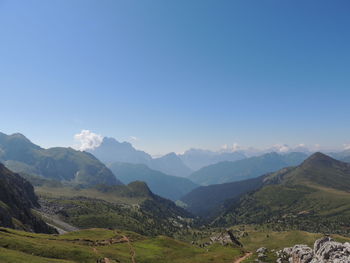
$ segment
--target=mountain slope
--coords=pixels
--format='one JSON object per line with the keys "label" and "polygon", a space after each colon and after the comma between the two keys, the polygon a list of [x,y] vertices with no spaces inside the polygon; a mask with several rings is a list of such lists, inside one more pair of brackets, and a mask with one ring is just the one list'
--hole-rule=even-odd
{"label": "mountain slope", "polygon": [[227,225],[244,223],[255,224],[271,223],[273,227],[290,228],[295,228],[315,232],[330,232],[343,233],[347,234],[349,232],[350,222],[350,165],[336,160],[330,157],[320,153],[316,153],[303,162],[299,167],[284,169],[267,176],[264,180],[264,186],[260,189],[252,193],[245,195],[238,200],[226,201],[226,211],[219,217],[215,220],[214,224],[221,225]]}
{"label": "mountain slope", "polygon": [[236,182],[199,187],[193,190],[180,199],[187,205],[186,208],[187,210],[196,215],[203,217],[212,217],[216,215],[220,212],[222,206],[227,199],[239,198],[243,194],[257,189],[261,186],[263,182],[264,176],[259,177]]}
{"label": "mountain slope", "polygon": [[85,185],[104,184],[112,185],[120,183],[108,168],[92,155],[90,153],[77,151],[71,148],[55,147],[57,148],[44,149],[34,144],[21,134],[6,135],[2,133],[0,135],[0,160],[10,169],[18,173],[23,173],[37,175],[61,181],[67,181],[72,183]]}
{"label": "mountain slope", "polygon": [[147,184],[154,193],[163,197],[168,198],[172,200],[177,200],[181,197],[189,192],[198,186],[187,178],[172,176],[163,173],[149,168],[143,164],[118,163],[114,163],[109,167],[112,171],[123,183],[127,184],[133,181],[143,181],[147,183]]}
{"label": "mountain slope", "polygon": [[147,235],[166,235],[170,236],[183,228],[189,227],[192,223],[192,214],[177,206],[173,202],[152,193],[148,186],[143,182],[136,181],[126,185],[120,185],[110,186],[102,185],[89,188],[80,188],[41,185],[36,187],[36,191],[40,196],[41,212],[48,218],[54,218],[79,228],[90,228],[95,227],[130,230]]}
{"label": "mountain slope", "polygon": [[238,181],[256,177],[267,173],[276,171],[284,167],[293,166],[297,165],[307,158],[307,155],[303,153],[291,153],[283,155],[275,153],[269,153],[261,156],[248,158],[232,162],[222,162],[202,168],[189,176],[189,179],[198,184],[205,185],[217,184]]}
{"label": "mountain slope", "polygon": [[32,213],[31,208],[39,208],[38,200],[34,192],[33,186],[26,180],[9,170],[2,164],[0,164],[0,225],[2,226],[20,229],[33,232],[52,233],[56,232],[52,228],[47,225],[39,218]]}
{"label": "mountain slope", "polygon": [[180,155],[179,156],[186,166],[190,167],[191,169],[195,171],[207,166],[221,162],[226,161],[235,161],[243,159],[247,158],[246,157],[243,153],[239,152],[215,152],[206,150],[196,149],[191,149]]}
{"label": "mountain slope", "polygon": [[177,176],[185,177],[189,176],[192,172],[192,170],[186,166],[180,158],[174,153],[170,153],[161,157],[152,159],[152,160],[149,165],[152,169],[156,170],[161,171],[166,174]]}

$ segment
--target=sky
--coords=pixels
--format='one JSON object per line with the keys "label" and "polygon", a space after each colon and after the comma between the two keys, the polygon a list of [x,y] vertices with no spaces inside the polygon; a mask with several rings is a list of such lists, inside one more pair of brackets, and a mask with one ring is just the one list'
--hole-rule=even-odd
{"label": "sky", "polygon": [[43,147],[75,145],[74,135],[87,130],[103,136],[114,137],[120,141],[131,141],[136,147],[155,155],[173,151],[181,152],[189,148],[217,149],[224,145],[241,145],[262,148],[277,144],[320,146],[329,149],[340,149],[350,145],[350,2],[346,0],[235,0],[175,0],[21,0],[0,0],[0,131],[8,134],[19,132]]}

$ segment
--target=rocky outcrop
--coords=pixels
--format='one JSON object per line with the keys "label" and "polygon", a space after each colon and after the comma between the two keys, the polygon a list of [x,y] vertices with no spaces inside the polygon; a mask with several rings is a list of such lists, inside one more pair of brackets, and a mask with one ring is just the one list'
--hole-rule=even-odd
{"label": "rocky outcrop", "polygon": [[210,237],[210,242],[213,243],[220,243],[221,245],[225,245],[232,244],[241,247],[243,246],[240,242],[235,236],[231,230],[229,230]]}
{"label": "rocky outcrop", "polygon": [[305,245],[296,245],[290,248],[285,248],[282,250],[277,252],[278,257],[277,262],[280,263],[288,262],[289,263],[350,263],[350,243],[346,242],[342,243],[334,241],[331,237],[324,237],[315,241],[313,249]]}
{"label": "rocky outcrop", "polygon": [[33,186],[28,181],[7,169],[0,162],[0,226],[19,229],[28,231],[46,233],[53,233],[57,232],[38,217],[34,215],[31,209],[39,207],[38,200],[34,192]]}

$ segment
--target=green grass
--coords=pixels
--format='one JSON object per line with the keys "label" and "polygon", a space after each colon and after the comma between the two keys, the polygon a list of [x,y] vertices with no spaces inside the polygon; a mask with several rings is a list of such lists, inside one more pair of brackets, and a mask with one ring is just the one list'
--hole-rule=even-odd
{"label": "green grass", "polygon": [[[245,249],[254,253],[252,257],[244,261],[244,263],[253,262],[257,259],[257,255],[256,250],[261,247],[265,247],[269,250],[268,257],[263,261],[267,263],[272,262],[276,262],[276,256],[274,252],[271,252],[272,249],[276,251],[284,248],[293,246],[297,244],[304,244],[312,247],[315,241],[323,236],[323,234],[317,233],[309,233],[309,232],[294,230],[277,232],[279,231],[273,231],[269,228],[265,226],[237,226],[232,228],[235,230],[241,229],[239,230],[248,234],[241,237],[240,241],[243,245]],[[336,234],[331,236],[334,240],[341,242],[349,242],[350,238],[341,236]]]}
{"label": "green grass", "polygon": [[113,238],[116,240],[125,236],[129,238],[136,253],[135,259],[137,263],[152,263],[156,262],[169,263],[188,263],[193,262],[210,263],[230,263],[236,258],[242,255],[242,250],[230,246],[212,245],[205,248],[201,248],[165,236],[147,237],[128,231],[100,229],[90,229],[68,233],[63,235],[55,235],[37,234],[4,228],[0,228],[0,262],[30,262],[28,263],[64,262],[95,263],[98,259],[109,258],[112,262],[131,263],[130,248],[128,242],[103,245],[98,245],[92,242],[110,240]]}
{"label": "green grass", "polygon": [[146,199],[142,197],[131,197],[133,196],[124,197],[117,194],[116,191],[108,192],[102,192],[97,189],[93,188],[81,189],[77,189],[73,187],[57,187],[39,186],[35,187],[35,191],[38,196],[49,198],[55,197],[56,198],[63,198],[84,197],[98,199],[103,200],[108,202],[117,203],[128,204],[132,205],[139,204]]}
{"label": "green grass", "polygon": [[63,260],[48,258],[40,257],[21,252],[3,248],[0,247],[0,262],[5,263],[24,263],[22,262],[31,263],[73,263],[74,261]]}
{"label": "green grass", "polygon": [[350,213],[350,194],[343,191],[312,184],[309,182],[299,182],[303,185],[269,185],[254,193],[243,197],[238,206],[218,219],[216,223],[218,225],[222,224],[226,225],[245,224],[265,224],[269,223],[275,227],[275,230],[291,230],[296,229],[311,232],[331,233],[335,234],[350,235],[349,227]]}

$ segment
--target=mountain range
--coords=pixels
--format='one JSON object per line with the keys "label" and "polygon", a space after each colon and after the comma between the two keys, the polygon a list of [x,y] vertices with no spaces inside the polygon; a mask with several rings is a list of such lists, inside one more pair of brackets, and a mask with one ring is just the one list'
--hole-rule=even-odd
{"label": "mountain range", "polygon": [[350,149],[346,150],[340,152],[337,152],[329,153],[329,157],[330,156],[336,159],[344,162],[349,162],[350,164]]}
{"label": "mountain range", "polygon": [[265,176],[260,176],[258,177],[249,179],[235,182],[221,184],[217,184],[206,186],[201,186],[193,190],[187,194],[182,197],[181,200],[184,204],[187,210],[194,214],[194,215],[202,217],[206,219],[211,219],[219,214],[226,200],[231,199],[237,198],[246,193],[257,189],[261,187],[263,183]]}
{"label": "mountain range", "polygon": [[224,212],[213,223],[217,225],[250,224],[262,224],[271,223],[273,227],[281,229],[290,228],[296,228],[313,232],[320,232],[345,233],[349,232],[350,223],[350,164],[336,160],[328,156],[321,153],[315,153],[298,166],[294,167],[285,168],[273,173],[266,175],[263,181],[263,186],[257,190],[245,194],[239,198],[227,200],[224,205]]}
{"label": "mountain range", "polygon": [[298,152],[294,152],[286,154],[279,154],[274,152],[258,156],[252,157],[232,162],[227,161],[214,164],[203,168],[191,174],[188,178],[194,182],[201,185],[207,185],[224,183],[238,181],[247,179],[257,177],[266,173],[273,172],[285,167],[298,165],[308,157],[305,153]]}
{"label": "mountain range", "polygon": [[21,173],[40,176],[66,182],[82,185],[93,185],[100,184],[115,185],[121,183],[108,168],[90,153],[78,151],[71,148],[58,147],[46,149],[34,144],[23,135],[18,133],[10,135],[0,133],[0,162],[4,163],[6,167],[17,173]]}
{"label": "mountain range", "polygon": [[159,158],[154,158],[146,152],[135,149],[130,143],[126,142],[118,142],[115,138],[104,137],[102,142],[97,148],[87,150],[107,165],[111,165],[114,163],[125,163],[140,164],[144,164],[151,168],[162,172],[166,174],[171,175],[185,177],[189,175],[193,171],[186,166],[178,156],[174,153],[170,153],[166,155]]}
{"label": "mountain range", "polygon": [[244,159],[246,158],[245,154],[241,152],[217,152],[208,150],[196,149],[191,149],[184,152],[185,153],[179,155],[180,159],[189,167],[194,171],[201,169],[203,167],[218,163],[218,162],[227,161],[235,161],[239,160]]}
{"label": "mountain range", "polygon": [[114,174],[125,184],[135,181],[145,181],[150,188],[152,192],[163,197],[176,201],[189,192],[198,186],[187,178],[172,176],[168,175],[156,170],[151,169],[144,164],[120,163],[116,162],[110,165],[109,167]]}

